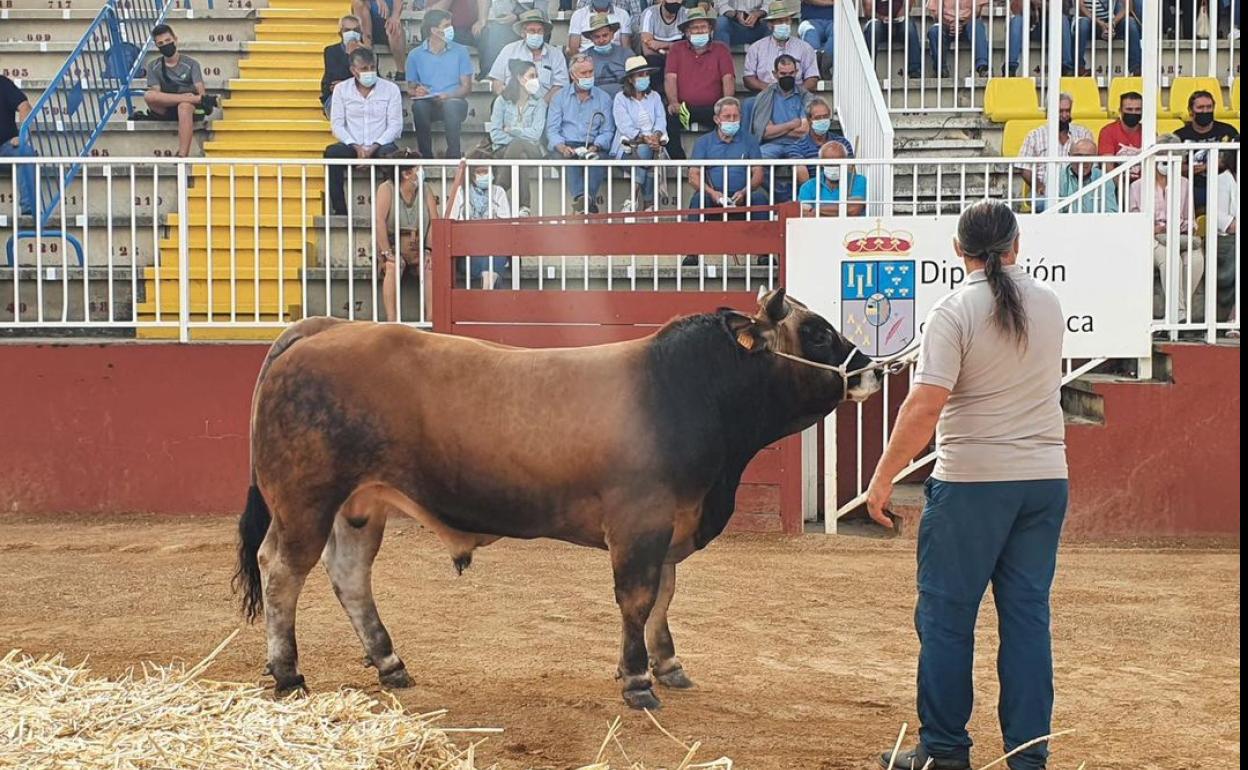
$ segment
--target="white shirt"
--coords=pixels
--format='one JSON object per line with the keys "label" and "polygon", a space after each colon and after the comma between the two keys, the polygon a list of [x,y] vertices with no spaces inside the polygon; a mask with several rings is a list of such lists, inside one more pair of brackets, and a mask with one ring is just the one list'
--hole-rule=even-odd
{"label": "white shirt", "polygon": [[1220,235],[1227,235],[1230,225],[1237,222],[1239,210],[1239,188],[1238,183],[1233,174],[1228,170],[1220,173],[1218,177],[1218,198],[1217,225]]}
{"label": "white shirt", "polygon": [[650,34],[659,42],[675,42],[683,39],[683,34],[678,26],[687,19],[687,10],[682,6],[677,13],[674,21],[670,24],[665,21],[662,15],[660,6],[652,5],[643,12],[639,27],[641,32]]}
{"label": "white shirt", "polygon": [[[490,208],[487,218],[511,218],[510,207],[507,193],[501,186],[492,185],[490,191]],[[471,219],[472,217],[466,215],[462,191],[457,189],[453,198],[449,216],[450,219],[457,220]],[[467,180],[466,184],[472,184],[471,180]]]}
{"label": "white shirt", "polygon": [[333,134],[342,144],[367,146],[372,144],[383,145],[395,142],[401,136],[403,124],[401,91],[395,83],[379,78],[367,97],[361,94],[354,78],[339,83],[333,90],[330,121]]}
{"label": "white shirt", "polygon": [[[592,43],[584,32],[588,25],[590,15],[595,12],[589,4],[573,12],[569,22],[569,35],[581,35],[581,50],[584,51],[592,47]],[[614,43],[620,43],[621,33],[627,33],[630,29],[631,16],[626,10],[613,6],[608,15],[609,20],[614,24],[618,24],[619,28],[614,35],[613,39]]]}

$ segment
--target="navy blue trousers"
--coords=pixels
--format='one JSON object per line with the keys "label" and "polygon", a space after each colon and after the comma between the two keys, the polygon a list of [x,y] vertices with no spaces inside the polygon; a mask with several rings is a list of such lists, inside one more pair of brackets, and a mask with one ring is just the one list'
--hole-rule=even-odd
{"label": "navy blue trousers", "polygon": [[[972,742],[966,727],[972,712],[974,639],[977,614],[987,587],[991,584],[999,618],[1000,646],[997,665],[1000,684],[999,715],[1006,752],[1050,732],[1053,696],[1049,600],[1060,533],[1067,508],[1068,482],[1064,480],[958,483],[929,479],[918,538],[918,599],[914,620],[920,641],[917,708],[921,743],[932,757],[968,760]],[[1044,767],[1048,754],[1047,744],[1040,744],[1010,759],[1011,770],[1031,770]]]}

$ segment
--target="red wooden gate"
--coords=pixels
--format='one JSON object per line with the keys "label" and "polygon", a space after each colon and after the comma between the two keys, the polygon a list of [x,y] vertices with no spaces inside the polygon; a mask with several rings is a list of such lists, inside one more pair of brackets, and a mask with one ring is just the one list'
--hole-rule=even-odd
{"label": "red wooden gate", "polygon": [[[788,206],[767,209],[777,217],[764,221],[723,221],[711,222],[665,221],[625,222],[620,214],[469,221],[436,220],[432,234],[433,285],[432,316],[435,330],[525,347],[572,347],[627,340],[649,335],[677,315],[712,311],[724,306],[751,311],[758,305],[754,291],[561,290],[480,290],[456,285],[453,260],[476,254],[512,255],[513,271],[524,257],[588,257],[626,254],[669,255],[738,253],[779,255],[778,285],[783,283],[785,218],[794,212]],[[797,533],[802,530],[802,470],[800,437],[794,436],[764,449],[745,470],[731,527],[738,530]],[[683,212],[664,212],[665,219]],[[629,219],[642,219],[645,215],[629,214]],[[766,276],[765,267],[755,274]]]}

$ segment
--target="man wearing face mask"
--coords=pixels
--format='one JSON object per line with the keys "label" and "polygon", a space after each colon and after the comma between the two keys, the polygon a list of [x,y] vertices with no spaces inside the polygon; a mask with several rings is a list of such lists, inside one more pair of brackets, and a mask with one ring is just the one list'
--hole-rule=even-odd
{"label": "man wearing face mask", "polygon": [[[334,89],[331,99],[331,129],[338,142],[326,148],[324,157],[340,159],[366,159],[390,155],[398,149],[395,143],[402,133],[402,96],[398,85],[378,77],[376,57],[370,48],[362,47],[352,52],[350,59],[352,79],[341,82]],[[328,185],[333,215],[345,215],[349,212],[344,188],[346,173],[350,167],[346,165],[330,165],[328,173]]]}
{"label": "man wearing face mask", "polygon": [[631,30],[634,24],[634,19],[627,10],[614,4],[612,0],[589,0],[589,2],[576,10],[570,18],[566,52],[569,58],[579,53],[587,52],[593,45],[586,32],[591,15],[606,14],[612,23],[617,26],[614,41],[626,49],[631,50],[632,46]]}
{"label": "man wearing face mask", "polygon": [[[853,158],[852,146],[846,138],[832,130],[832,112],[828,103],[821,98],[815,97],[806,106],[806,116],[811,130],[794,146],[793,155],[804,159],[815,159],[819,157],[824,146],[831,142],[843,144],[848,157]],[[794,181],[797,186],[804,184],[815,173],[814,166],[795,166],[794,171]]]}
{"label": "man wearing face mask", "polygon": [[680,136],[694,123],[704,127],[713,123],[715,105],[720,99],[733,96],[736,88],[735,70],[731,54],[726,44],[711,39],[712,20],[702,8],[693,8],[687,12],[685,21],[679,25],[687,39],[671,45],[666,58],[663,83],[667,114],[668,151],[671,158],[681,160],[686,159]]}
{"label": "man wearing face mask", "polygon": [[800,141],[805,139],[811,128],[805,112],[815,97],[796,80],[798,64],[794,58],[786,54],[782,54],[774,60],[775,82],[764,89],[757,97],[746,104],[744,123],[747,129],[761,145],[762,156],[769,159],[798,158],[803,157],[797,150]]}
{"label": "man wearing face mask", "polygon": [[[1058,197],[1065,199],[1076,194],[1086,186],[1093,184],[1104,176],[1099,164],[1081,161],[1075,159],[1097,156],[1098,152],[1097,146],[1091,140],[1083,139],[1074,143],[1071,150],[1072,161],[1061,168]],[[1062,210],[1068,213],[1118,213],[1119,207],[1116,184],[1108,183],[1086,192],[1074,203]]]}
{"label": "man wearing face mask", "polygon": [[[1081,140],[1094,140],[1091,131],[1084,126],[1072,123],[1073,105],[1073,97],[1066,92],[1059,95],[1058,133],[1059,145],[1055,154],[1061,156],[1069,155],[1074,143]],[[1044,207],[1046,164],[1034,162],[1021,163],[1016,167],[1020,175],[1031,188],[1033,206],[1036,211],[1042,211]],[[1041,125],[1031,131],[1026,136],[1019,154],[1019,158],[1043,158],[1049,155],[1048,139],[1049,129],[1047,125]]]}
{"label": "man wearing face mask", "polygon": [[1137,92],[1132,91],[1121,94],[1118,120],[1102,128],[1098,140],[1098,154],[1105,156],[1118,155],[1129,156],[1138,154],[1142,144],[1142,130],[1143,96]]}
{"label": "man wearing face mask", "polygon": [[327,119],[330,113],[330,100],[333,88],[340,82],[351,79],[349,56],[351,52],[362,45],[361,21],[355,15],[346,15],[341,18],[339,24],[340,42],[324,47],[324,69],[321,81],[321,93],[320,100]]}
{"label": "man wearing face mask", "polygon": [[193,136],[194,121],[215,109],[215,98],[207,95],[200,64],[195,60],[178,52],[176,36],[168,25],[161,24],[152,29],[152,35],[160,56],[147,65],[147,90],[144,97],[150,113],[157,119],[177,122],[179,144],[178,157],[187,157],[190,152]]}
{"label": "man wearing face mask", "polygon": [[[867,180],[865,176],[853,172],[852,166],[838,164],[816,166],[816,176],[806,181],[799,189],[798,199],[805,213],[820,216],[839,216],[841,212],[841,201],[845,200],[845,214],[852,217],[863,216],[867,197]],[[835,141],[824,143],[818,158],[829,161],[845,161],[849,157],[844,145]]]}
{"label": "man wearing face mask", "polygon": [[[547,119],[548,148],[555,158],[592,160],[604,155],[611,144],[615,131],[612,115],[612,97],[595,85],[593,62],[588,55],[579,54],[573,57],[570,65],[571,87],[563,90],[552,100]],[[600,166],[588,168],[588,185],[584,166],[567,166],[566,171],[567,188],[574,198],[572,211],[596,213],[598,209],[594,201],[606,177],[606,169]]]}
{"label": "man wearing face mask", "polygon": [[[718,101],[714,109],[715,130],[700,137],[694,145],[691,159],[710,161],[708,166],[690,168],[688,180],[694,192],[689,204],[689,209],[729,209],[742,206],[763,206],[767,204],[767,196],[759,189],[765,180],[764,166],[722,165],[723,161],[761,159],[762,153],[758,144],[750,134],[742,129],[742,115],[740,102],[734,97],[725,97]],[[750,219],[766,219],[767,212],[753,212]],[[743,218],[741,214],[731,215],[725,213],[723,217]],[[696,257],[691,264],[686,258],[685,265],[696,264]],[[690,219],[697,221],[703,218],[695,216]]]}
{"label": "man wearing face mask", "polygon": [[628,50],[614,41],[618,25],[612,22],[607,14],[594,14],[590,19],[585,33],[593,45],[586,53],[593,64],[595,85],[612,98],[622,89],[626,70],[626,63],[631,54]]}
{"label": "man wearing face mask", "polygon": [[[1178,130],[1175,134],[1182,143],[1218,143],[1239,141],[1239,133],[1233,126],[1215,119],[1215,100],[1210,92],[1202,90],[1191,94],[1188,101],[1188,107],[1191,117],[1190,121]],[[1192,165],[1191,176],[1195,205],[1198,214],[1205,211],[1208,189],[1208,181],[1207,170],[1202,158],[1198,158]],[[1220,153],[1219,164],[1223,169],[1235,166],[1230,161],[1234,153],[1227,151]]]}
{"label": "man wearing face mask", "polygon": [[412,113],[419,150],[424,158],[434,158],[432,139],[432,121],[443,120],[447,143],[446,156],[452,158],[462,157],[460,142],[461,127],[468,114],[468,104],[466,98],[470,92],[473,69],[467,48],[455,42],[455,32],[450,14],[439,10],[426,11],[422,24],[423,43],[410,53],[406,65],[406,80],[412,100]]}
{"label": "man wearing face mask", "polygon": [[489,73],[495,94],[501,93],[508,80],[512,60],[520,60],[532,63],[536,67],[539,85],[537,95],[548,104],[559,89],[569,85],[567,62],[562,50],[546,42],[553,27],[542,11],[535,8],[521,12],[514,27],[521,39],[505,46],[496,59]]}
{"label": "man wearing face mask", "polygon": [[656,77],[661,81],[667,54],[672,46],[684,38],[680,27],[687,19],[687,13],[682,2],[678,0],[663,0],[644,11],[639,25],[642,53],[652,65],[660,68]]}
{"label": "man wearing face mask", "polygon": [[774,67],[778,57],[786,55],[795,60],[797,67],[796,78],[804,82],[805,91],[813,92],[817,86],[819,71],[815,49],[809,44],[796,36],[796,12],[788,4],[788,0],[773,0],[769,6],[767,17],[770,28],[770,35],[750,45],[746,53],[743,82],[753,92],[761,92],[770,85],[775,83]]}
{"label": "man wearing face mask", "polygon": [[766,16],[766,0],[715,0],[715,7],[717,14],[715,25],[715,40],[729,46],[753,43],[769,34],[768,24],[764,20]]}

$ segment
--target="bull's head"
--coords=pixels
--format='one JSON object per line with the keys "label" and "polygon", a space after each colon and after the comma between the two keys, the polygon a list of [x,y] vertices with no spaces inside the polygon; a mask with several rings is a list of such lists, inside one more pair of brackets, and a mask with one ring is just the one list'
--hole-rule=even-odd
{"label": "bull's head", "polygon": [[809,368],[805,375],[820,383],[820,400],[830,400],[829,409],[845,398],[861,403],[882,387],[881,370],[872,367],[872,360],[856,348],[825,319],[800,302],[787,296],[782,287],[760,297],[758,309],[753,315],[735,314],[729,319],[729,326],[741,346],[751,353],[769,351],[787,354],[809,362],[835,367],[846,373],[857,372],[844,378],[841,373],[820,367],[805,367],[801,362],[783,361],[784,366]]}

